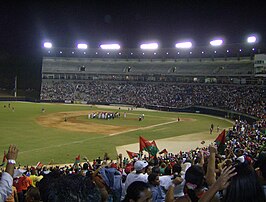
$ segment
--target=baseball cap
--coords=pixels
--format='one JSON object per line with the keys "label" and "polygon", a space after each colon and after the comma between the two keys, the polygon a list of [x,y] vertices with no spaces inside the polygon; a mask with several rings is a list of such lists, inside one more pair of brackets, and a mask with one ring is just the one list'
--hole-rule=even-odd
{"label": "baseball cap", "polygon": [[139,160],[137,161],[136,161],[134,165],[134,169],[137,171],[139,171],[148,166],[148,162],[140,160]]}
{"label": "baseball cap", "polygon": [[237,160],[242,163],[246,162],[245,161],[245,160],[244,156],[240,156],[235,160]]}
{"label": "baseball cap", "polygon": [[21,177],[23,173],[24,173],[28,170],[20,169],[14,169],[14,173],[13,178]]}

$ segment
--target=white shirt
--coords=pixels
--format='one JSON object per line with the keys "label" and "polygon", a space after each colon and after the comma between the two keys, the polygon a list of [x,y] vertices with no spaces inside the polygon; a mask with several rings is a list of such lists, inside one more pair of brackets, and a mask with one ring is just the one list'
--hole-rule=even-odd
{"label": "white shirt", "polygon": [[11,175],[9,173],[5,172],[3,174],[2,172],[2,177],[0,181],[0,202],[4,202],[6,200],[7,196],[11,195],[12,193],[12,189],[13,179]]}
{"label": "white shirt", "polygon": [[165,190],[168,190],[169,186],[173,185],[172,184],[172,178],[171,180],[172,176],[168,175],[162,175],[164,176],[159,176],[160,184],[160,186],[163,186]]}
{"label": "white shirt", "polygon": [[125,190],[127,190],[128,186],[132,183],[136,181],[141,181],[147,183],[148,181],[148,175],[146,172],[145,174],[141,173],[137,174],[136,171],[131,171],[133,172],[129,173],[126,179],[125,184]]}
{"label": "white shirt", "polygon": [[[172,180],[173,176],[165,175],[163,176],[159,176],[160,181],[160,185],[164,187],[165,191],[166,189],[167,191],[172,184]],[[175,186],[174,191],[174,197],[180,197],[184,196],[184,192],[183,191],[185,184],[184,176],[181,176],[183,179],[182,183],[179,184]]]}

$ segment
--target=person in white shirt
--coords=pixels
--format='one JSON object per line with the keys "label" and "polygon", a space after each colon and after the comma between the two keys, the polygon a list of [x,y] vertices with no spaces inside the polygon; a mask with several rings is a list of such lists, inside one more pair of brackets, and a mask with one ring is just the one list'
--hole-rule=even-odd
{"label": "person in white shirt", "polygon": [[148,162],[140,160],[139,160],[135,162],[134,167],[134,171],[128,174],[125,184],[125,190],[127,190],[128,186],[132,183],[136,181],[141,181],[147,183],[148,181],[148,175],[149,174],[145,173],[145,169],[148,165]]}

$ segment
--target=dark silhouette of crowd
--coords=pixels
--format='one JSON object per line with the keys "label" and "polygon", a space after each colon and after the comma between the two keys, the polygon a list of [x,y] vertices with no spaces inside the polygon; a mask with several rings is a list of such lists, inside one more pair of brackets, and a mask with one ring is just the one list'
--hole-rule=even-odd
{"label": "dark silhouette of crowd", "polygon": [[5,173],[3,170],[0,185],[0,201],[17,201],[21,202],[36,201],[124,201],[152,201],[157,202],[164,201],[168,202],[199,201],[223,201],[221,202],[237,201],[266,202],[266,132],[265,134],[266,123],[265,118],[250,125],[245,120],[236,120],[231,129],[226,132],[226,140],[223,149],[220,151],[220,144],[213,144],[199,148],[193,148],[189,151],[181,151],[177,154],[169,153],[157,154],[156,156],[140,155],[131,159],[119,155],[117,160],[110,160],[107,154],[104,155],[103,159],[99,158],[90,162],[85,157],[83,163],[80,162],[69,165],[59,166],[25,167],[16,167],[16,160],[18,153],[17,147],[11,145],[6,156],[7,162]]}
{"label": "dark silhouette of crowd", "polygon": [[129,104],[143,107],[147,105],[175,107],[180,108],[194,106],[204,106],[230,110],[261,118],[265,115],[265,86],[253,86],[227,85],[207,84],[203,85],[197,84],[190,84],[152,83],[142,82],[144,83],[128,82],[112,82],[90,81],[66,81],[51,81],[47,82],[43,81],[41,93],[41,100],[58,101],[77,101],[84,101],[90,103],[100,103],[107,104],[118,103]]}

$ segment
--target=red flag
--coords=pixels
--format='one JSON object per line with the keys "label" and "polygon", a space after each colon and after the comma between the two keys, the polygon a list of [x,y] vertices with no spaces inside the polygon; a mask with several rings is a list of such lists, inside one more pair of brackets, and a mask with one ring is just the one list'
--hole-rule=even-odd
{"label": "red flag", "polygon": [[159,150],[155,142],[155,141],[150,142],[144,138],[140,136],[139,138],[140,146],[140,152],[144,150],[146,151],[153,156],[157,156],[156,155]]}
{"label": "red flag", "polygon": [[216,143],[221,144],[225,144],[226,139],[225,128],[217,137],[215,141]]}
{"label": "red flag", "polygon": [[144,138],[140,136],[139,138],[140,150],[141,151],[145,150],[146,146],[147,148],[147,143],[149,143],[149,141]]}
{"label": "red flag", "polygon": [[218,147],[217,148],[218,153],[222,155],[226,154],[225,153],[226,144],[225,146],[226,137],[225,128],[218,136],[215,141]]}
{"label": "red flag", "polygon": [[38,162],[36,166],[36,169],[41,169],[43,166],[44,165],[40,162]]}
{"label": "red flag", "polygon": [[160,154],[167,154],[169,152],[165,149],[163,149],[163,150],[158,153]]}
{"label": "red flag", "polygon": [[154,140],[151,142],[151,146],[153,146],[157,148],[158,148],[155,141]]}
{"label": "red flag", "polygon": [[74,165],[75,164],[81,163],[80,162],[80,155],[78,155],[75,159]]}
{"label": "red flag", "polygon": [[126,151],[130,159],[135,158],[133,157],[138,157],[139,154],[134,152],[131,152],[127,150]]}

